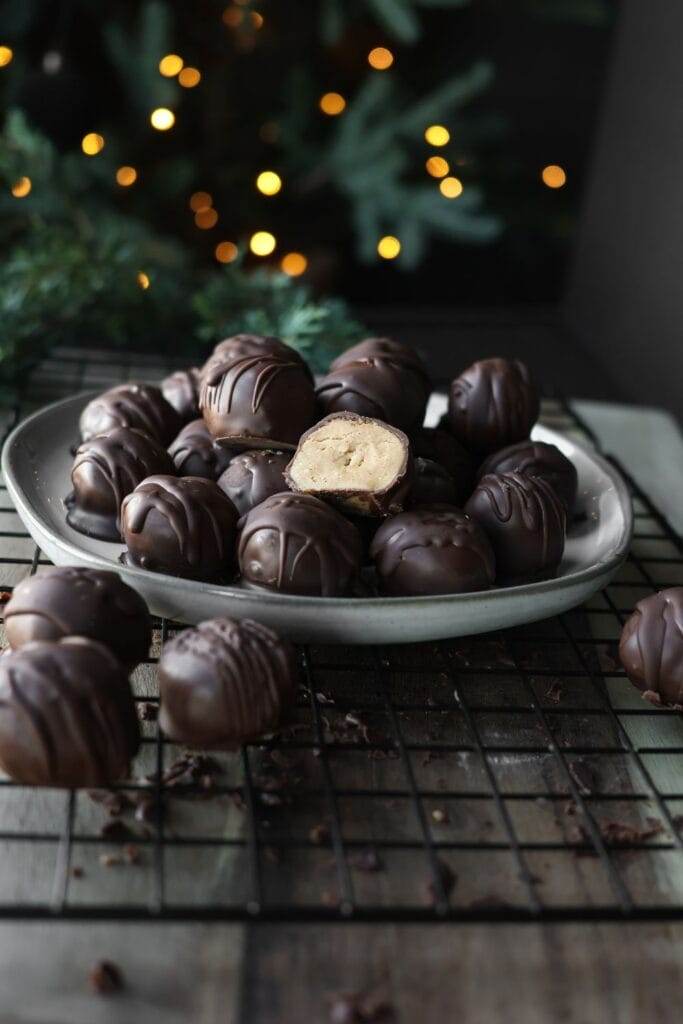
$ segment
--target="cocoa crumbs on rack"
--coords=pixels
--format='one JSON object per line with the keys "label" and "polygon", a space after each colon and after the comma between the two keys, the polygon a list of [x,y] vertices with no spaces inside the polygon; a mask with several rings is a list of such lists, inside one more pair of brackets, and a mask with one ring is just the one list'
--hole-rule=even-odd
{"label": "cocoa crumbs on rack", "polygon": [[102,960],[94,964],[89,973],[88,978],[89,984],[92,990],[100,995],[109,995],[123,990],[125,986],[123,975],[119,967],[111,961]]}

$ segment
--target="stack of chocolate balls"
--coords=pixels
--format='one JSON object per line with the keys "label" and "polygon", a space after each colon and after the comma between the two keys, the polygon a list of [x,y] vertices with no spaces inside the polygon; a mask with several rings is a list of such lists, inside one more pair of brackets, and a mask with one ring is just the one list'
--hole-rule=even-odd
{"label": "stack of chocolate balls", "polygon": [[526,367],[519,360],[485,359],[464,370],[451,384],[448,412],[438,428],[425,428],[424,419],[431,386],[426,366],[414,350],[388,338],[368,338],[338,357],[318,385],[300,355],[277,338],[242,334],[221,341],[203,367],[171,374],[159,387],[130,383],[110,390],[86,406],[81,419],[82,443],[73,462],[72,492],[66,500],[68,521],[74,529],[101,539],[125,542],[124,561],[135,567],[187,578],[243,585],[292,594],[330,597],[374,593],[396,596],[455,593],[534,581],[555,575],[563,555],[567,521],[576,497],[577,477],[574,465],[554,446],[529,440],[539,409],[539,396]]}

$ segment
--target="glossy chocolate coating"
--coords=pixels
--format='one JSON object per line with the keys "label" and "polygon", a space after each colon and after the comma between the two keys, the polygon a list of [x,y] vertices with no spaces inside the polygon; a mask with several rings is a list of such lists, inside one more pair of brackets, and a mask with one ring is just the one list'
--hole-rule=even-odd
{"label": "glossy chocolate coating", "polygon": [[188,423],[199,416],[198,396],[201,373],[198,368],[194,367],[185,370],[179,370],[166,377],[161,383],[161,391],[167,402],[173,407],[180,417],[183,423]]}
{"label": "glossy chocolate coating", "polygon": [[129,428],[115,428],[81,444],[76,452],[71,474],[73,491],[65,500],[68,524],[80,533],[103,540],[121,543],[121,536],[118,523],[122,501],[147,476],[160,473],[173,473],[173,464],[166,450],[150,436]]}
{"label": "glossy chocolate coating", "polygon": [[126,562],[154,572],[200,580],[228,579],[234,571],[234,548],[237,513],[231,502],[213,481],[195,477],[152,476],[141,483],[123,502],[121,517],[121,529],[127,548]]}
{"label": "glossy chocolate coating", "polygon": [[429,459],[417,458],[414,462],[414,471],[411,489],[409,495],[409,504],[411,508],[425,505],[444,504],[457,506],[457,495],[455,483],[452,477],[442,465]]}
{"label": "glossy chocolate coating", "polygon": [[361,566],[361,540],[355,527],[331,506],[313,496],[286,492],[271,496],[240,521],[241,530],[238,548],[238,562],[243,579],[249,584],[287,593],[321,596],[336,596],[346,594],[356,581]]}
{"label": "glossy chocolate coating", "polygon": [[527,438],[538,417],[540,406],[538,393],[525,364],[518,360],[512,361],[500,358],[491,358],[474,363],[451,383],[449,399],[449,421],[452,432],[467,450],[483,455],[488,454]]}
{"label": "glossy chocolate coating", "polygon": [[196,419],[184,426],[167,451],[172,458],[177,476],[196,476],[215,481],[227,467],[234,452],[215,444],[202,419]]}
{"label": "glossy chocolate coating", "polygon": [[151,639],[151,621],[144,599],[114,572],[80,567],[48,567],[23,580],[16,586],[4,612],[5,627],[10,647],[18,649],[33,641],[53,641],[68,636],[83,636],[102,643],[125,665],[131,669],[148,656]]}
{"label": "glossy chocolate coating", "polygon": [[183,425],[176,411],[166,400],[158,387],[150,385],[130,382],[110,389],[94,399],[85,407],[80,419],[80,428],[82,440],[86,441],[95,436],[109,431],[117,427],[126,427],[136,429],[150,436],[164,447],[168,446]]}
{"label": "glossy chocolate coating", "polygon": [[391,596],[426,595],[478,591],[490,588],[495,578],[495,558],[490,544],[482,528],[461,510],[447,506],[434,507],[406,511],[385,521],[375,535],[371,548],[381,592]]}
{"label": "glossy chocolate coating", "polygon": [[300,353],[277,337],[248,334],[243,333],[226,338],[216,345],[210,358],[203,368],[202,375],[207,371],[216,359],[223,362],[234,359],[239,359],[245,356],[255,356],[274,355],[282,358],[299,361],[311,377],[310,371],[308,367]]}
{"label": "glossy chocolate coating", "polygon": [[0,658],[0,766],[17,782],[31,785],[69,787],[96,787],[110,784],[127,775],[131,760],[139,747],[139,727],[129,683],[124,669],[108,648],[92,640],[79,637],[69,637],[53,642],[33,642]]}
{"label": "glossy chocolate coating", "polygon": [[444,467],[452,477],[455,489],[454,504],[461,506],[467,499],[474,488],[475,463],[472,457],[449,431],[439,428],[424,427],[414,433],[411,439],[414,456],[434,461]]}
{"label": "glossy chocolate coating", "polygon": [[649,596],[639,601],[623,628],[619,648],[619,658],[628,677],[650,702],[679,708],[683,707],[683,587],[674,587]]}
{"label": "glossy chocolate coating", "polygon": [[566,510],[553,487],[543,479],[512,473],[489,475],[482,478],[464,508],[484,528],[495,552],[498,578],[500,582],[517,583],[546,578],[555,574],[563,555],[566,532]]}
{"label": "glossy chocolate coating", "polygon": [[238,358],[215,358],[205,372],[200,393],[200,404],[204,420],[211,435],[215,438],[232,438],[248,442],[253,447],[295,446],[300,436],[318,418],[313,383],[300,358],[270,354],[265,355],[245,355]]}
{"label": "glossy chocolate coating", "polygon": [[401,365],[383,358],[369,357],[344,364],[328,374],[321,382],[316,391],[323,415],[347,411],[386,422],[408,433],[421,427],[424,417],[427,395],[415,373]]}
{"label": "glossy chocolate coating", "polygon": [[526,440],[510,446],[488,457],[478,470],[478,479],[491,473],[499,474],[513,472],[543,478],[553,486],[560,499],[569,511],[573,507],[576,497],[578,481],[577,472],[572,462],[554,445],[538,441]]}
{"label": "glossy chocolate coating", "polygon": [[418,375],[428,393],[431,391],[431,383],[427,368],[422,358],[416,350],[402,343],[386,337],[370,337],[360,342],[341,353],[330,365],[330,372],[335,371],[351,362],[368,358],[382,358],[411,370]]}
{"label": "glossy chocolate coating", "polygon": [[158,674],[161,701],[160,724],[164,732],[174,740],[196,748],[221,749],[236,747],[277,728],[283,710],[293,701],[297,691],[298,675],[296,659],[292,646],[266,626],[248,619],[238,621],[218,617],[181,633],[165,645],[160,659]]}
{"label": "glossy chocolate coating", "polygon": [[258,449],[245,452],[233,457],[217,482],[222,491],[230,498],[238,512],[242,516],[274,494],[283,492],[288,488],[284,478],[284,471],[290,459],[290,454]]}

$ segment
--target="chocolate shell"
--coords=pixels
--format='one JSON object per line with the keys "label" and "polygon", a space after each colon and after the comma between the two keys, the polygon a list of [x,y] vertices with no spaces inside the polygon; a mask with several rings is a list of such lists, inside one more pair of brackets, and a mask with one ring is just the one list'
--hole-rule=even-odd
{"label": "chocolate shell", "polygon": [[538,417],[540,406],[539,395],[526,366],[519,360],[512,361],[500,358],[491,358],[474,363],[451,383],[448,414],[451,431],[467,450],[483,455],[488,454],[527,438]]}
{"label": "chocolate shell", "polygon": [[286,480],[292,492],[312,494],[333,503],[345,511],[375,518],[402,511],[412,484],[412,461],[407,435],[382,421],[348,412],[331,414],[308,430],[301,438],[295,454],[286,470]]}
{"label": "chocolate shell", "polygon": [[330,365],[330,372],[336,371],[351,362],[368,358],[382,358],[413,371],[421,380],[428,394],[431,390],[431,382],[425,362],[416,350],[405,344],[386,337],[370,337],[354,345],[340,354]]}
{"label": "chocolate shell", "polygon": [[329,597],[347,594],[357,581],[361,565],[361,541],[357,529],[332,507],[314,496],[286,492],[274,495],[253,509],[240,522],[241,530],[238,547],[238,561],[243,580],[251,585],[287,593]]}
{"label": "chocolate shell", "polygon": [[283,358],[300,362],[308,374],[312,378],[310,370],[300,353],[277,337],[249,334],[244,333],[228,337],[216,345],[211,356],[202,370],[202,376],[215,360],[223,362],[248,356],[255,356],[273,355]]}
{"label": "chocolate shell", "polygon": [[555,575],[563,555],[566,532],[566,510],[553,487],[543,479],[512,473],[489,475],[482,478],[464,508],[484,529],[495,552],[498,578],[501,582],[518,583],[542,579]]}
{"label": "chocolate shell", "polygon": [[108,648],[97,642],[80,637],[68,637],[54,642],[33,642],[0,658],[0,765],[15,782],[28,785],[67,787],[93,787],[106,786],[126,776],[139,744],[139,726],[129,683],[124,669]]}
{"label": "chocolate shell", "polygon": [[289,453],[276,452],[267,450],[250,450],[233,457],[217,482],[222,491],[230,498],[241,517],[272,495],[287,490],[284,472],[290,458]]}
{"label": "chocolate shell", "polygon": [[195,476],[216,481],[230,462],[233,452],[215,444],[202,419],[195,419],[183,428],[168,449],[178,476]]}
{"label": "chocolate shell", "polygon": [[327,415],[340,412],[352,412],[362,416],[381,420],[402,430],[408,434],[421,427],[425,414],[427,394],[416,374],[402,365],[379,357],[369,357],[344,364],[328,374],[315,390],[323,413]]}
{"label": "chocolate shell", "polygon": [[679,709],[683,708],[683,587],[673,587],[647,597],[637,603],[635,609],[623,627],[619,647],[619,658],[628,678],[642,693],[645,698],[655,705],[665,705]]}
{"label": "chocolate shell", "polygon": [[145,478],[154,474],[173,474],[173,463],[167,451],[152,437],[134,429],[120,427],[112,429],[81,444],[76,453],[71,473],[73,491],[65,500],[68,524],[80,533],[103,540],[120,543],[122,539],[118,523],[122,501]]}
{"label": "chocolate shell", "polygon": [[456,493],[454,503],[459,506],[463,505],[474,489],[475,461],[451,433],[438,427],[423,427],[411,436],[411,446],[414,455],[437,463],[445,468],[452,477]]}
{"label": "chocolate shell", "polygon": [[166,377],[161,383],[161,391],[167,402],[173,407],[180,417],[183,423],[188,423],[199,416],[198,396],[201,372],[198,368],[194,367],[185,370],[179,370]]}
{"label": "chocolate shell", "polygon": [[203,622],[195,628],[186,630],[165,645],[159,663],[158,675],[161,701],[160,724],[165,734],[174,740],[195,748],[212,749],[231,749],[276,729],[283,711],[293,702],[297,692],[298,670],[294,651],[290,644],[267,627],[248,619],[238,622],[224,617]]}
{"label": "chocolate shell", "polygon": [[420,458],[416,458],[414,462],[413,478],[408,499],[409,507],[413,508],[419,506],[442,504],[457,506],[457,493],[455,483],[452,477],[443,466],[431,460]]}
{"label": "chocolate shell", "polygon": [[146,479],[124,500],[121,513],[121,529],[128,550],[123,560],[128,564],[168,575],[203,580],[221,580],[230,578],[234,570],[234,548],[237,513],[231,502],[213,481],[195,477],[152,476]]}
{"label": "chocolate shell", "polygon": [[166,448],[177,434],[182,425],[182,421],[173,407],[167,402],[159,388],[151,385],[130,382],[110,389],[89,402],[80,416],[80,431],[83,442],[117,427],[133,428],[147,434]]}
{"label": "chocolate shell", "polygon": [[576,498],[578,478],[576,469],[571,461],[554,445],[538,441],[527,440],[507,447],[488,457],[478,470],[478,479],[491,473],[499,474],[513,472],[542,478],[552,485],[568,511],[572,509]]}
{"label": "chocolate shell", "polygon": [[457,508],[444,506],[409,510],[385,521],[377,532],[371,546],[380,592],[392,596],[417,596],[489,590],[495,579],[495,560],[492,548],[483,530],[473,519]]}
{"label": "chocolate shell", "polygon": [[80,567],[47,567],[38,574],[24,579],[16,586],[4,611],[5,629],[10,646],[16,650],[34,641],[54,641],[69,636],[83,636],[102,643],[130,670],[148,657],[151,640],[151,621],[144,599],[114,572]]}

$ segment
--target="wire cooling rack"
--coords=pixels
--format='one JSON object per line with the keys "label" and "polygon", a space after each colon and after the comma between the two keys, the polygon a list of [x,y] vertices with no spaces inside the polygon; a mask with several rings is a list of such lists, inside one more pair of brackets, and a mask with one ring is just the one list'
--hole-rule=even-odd
{"label": "wire cooling rack", "polygon": [[[132,678],[145,738],[130,781],[103,792],[32,790],[0,778],[0,918],[441,921],[454,920],[550,920],[683,917],[683,734],[679,713],[652,709],[628,683],[615,658],[620,626],[638,599],[662,587],[683,583],[683,544],[663,516],[622,468],[633,495],[636,528],[632,552],[617,578],[582,608],[539,623],[474,638],[410,646],[300,648],[302,687],[293,717],[280,734],[231,754],[192,756],[166,740],[157,727],[155,666],[164,643],[180,626],[157,620],[151,657]],[[130,376],[153,377],[151,365],[111,364],[65,353],[44,368],[30,389],[34,400]],[[15,515],[4,488],[0,492],[0,588],[7,590],[46,563]],[[595,443],[590,431],[565,402],[559,401],[544,405],[544,422]],[[29,409],[7,412],[5,430]]]}

